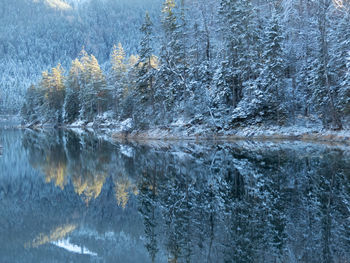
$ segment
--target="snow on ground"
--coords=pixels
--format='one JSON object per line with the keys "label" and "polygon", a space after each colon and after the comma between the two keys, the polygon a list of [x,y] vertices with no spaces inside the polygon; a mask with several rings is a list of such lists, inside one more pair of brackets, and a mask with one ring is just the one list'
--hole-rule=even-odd
{"label": "snow on ground", "polygon": [[132,147],[125,145],[121,145],[121,148],[120,149],[122,154],[128,157],[132,158],[134,155],[134,149]]}
{"label": "snow on ground", "polygon": [[[67,126],[65,126],[80,135],[87,131],[93,133],[109,138],[109,140],[121,139],[144,140],[162,140],[166,141],[173,140],[233,140],[237,139],[290,140],[317,141],[325,141],[346,143],[350,143],[350,126],[345,125],[345,129],[340,131],[327,130],[322,128],[322,124],[313,118],[297,117],[294,122],[284,126],[261,124],[243,127],[222,129],[218,130],[214,125],[204,124],[194,124],[193,120],[189,119],[180,118],[167,126],[157,127],[151,128],[147,130],[139,130],[135,129],[135,124],[131,118],[120,121],[113,120],[113,112],[106,112],[96,118],[94,122],[88,122],[83,120],[79,120]],[[125,151],[125,155],[129,156],[129,151]]]}

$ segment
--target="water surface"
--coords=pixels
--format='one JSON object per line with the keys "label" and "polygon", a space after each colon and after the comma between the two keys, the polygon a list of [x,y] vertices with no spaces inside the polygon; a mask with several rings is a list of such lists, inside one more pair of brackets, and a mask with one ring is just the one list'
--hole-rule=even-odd
{"label": "water surface", "polygon": [[112,143],[88,133],[78,134],[73,132],[52,130],[43,132],[12,130],[0,130],[0,144],[4,147],[0,160],[0,262],[267,262],[349,262],[350,254],[350,151],[349,147],[291,142],[196,142]]}

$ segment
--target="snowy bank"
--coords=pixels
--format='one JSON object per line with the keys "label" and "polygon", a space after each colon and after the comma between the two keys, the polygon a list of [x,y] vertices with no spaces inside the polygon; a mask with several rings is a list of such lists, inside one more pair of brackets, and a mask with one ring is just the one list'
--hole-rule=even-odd
{"label": "snowy bank", "polygon": [[[166,141],[173,140],[265,140],[296,140],[307,141],[334,142],[350,144],[350,127],[340,131],[336,131],[323,129],[321,124],[311,121],[300,120],[293,125],[285,126],[281,126],[269,124],[259,124],[241,127],[240,126],[233,128],[227,127],[223,128],[190,119],[178,119],[170,124],[157,127],[153,127],[146,130],[136,129],[134,121],[130,118],[120,121],[114,120],[111,113],[106,113],[96,118],[93,122],[79,120],[69,125],[64,125],[58,128],[69,129],[79,134],[86,132],[91,132],[111,140],[162,140]],[[32,128],[42,129],[54,127],[47,124],[37,124],[33,126],[27,125],[26,128]]]}
{"label": "snowy bank", "polygon": [[183,125],[182,127],[169,125],[170,126],[154,128],[144,131],[135,130],[129,133],[111,132],[111,136],[116,139],[123,138],[134,140],[239,140],[243,139],[256,140],[291,140],[314,141],[350,143],[350,130],[334,131],[322,129],[315,127],[290,126],[286,127],[276,126],[255,126],[241,127],[218,132],[209,127],[201,126]]}

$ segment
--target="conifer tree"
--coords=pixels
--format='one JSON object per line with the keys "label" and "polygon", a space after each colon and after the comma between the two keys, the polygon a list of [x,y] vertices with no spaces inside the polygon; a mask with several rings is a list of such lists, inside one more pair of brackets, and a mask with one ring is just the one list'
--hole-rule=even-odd
{"label": "conifer tree", "polygon": [[349,81],[349,57],[350,35],[350,30],[349,26],[350,22],[350,2],[342,2],[341,6],[333,10],[333,14],[330,19],[332,23],[332,25],[328,33],[329,37],[330,46],[330,60],[328,66],[330,72],[330,76],[332,84],[332,91],[334,95],[335,103],[337,107],[337,111],[345,114],[349,113]]}
{"label": "conifer tree", "polygon": [[110,82],[111,81],[113,96],[112,94],[113,100],[112,105],[113,103],[114,111],[117,115],[120,113],[120,104],[122,100],[123,94],[126,84],[126,75],[127,67],[125,63],[126,55],[121,43],[118,43],[118,46],[114,45],[112,51],[110,60],[111,60],[112,69],[111,78]]}
{"label": "conifer tree", "polygon": [[45,71],[42,74],[42,78],[40,84],[40,86],[44,95],[44,102],[41,109],[42,116],[44,116],[46,121],[53,122],[57,124],[62,124],[62,114],[63,104],[65,95],[64,76],[64,71],[62,67],[59,63],[56,67],[51,70],[51,72]]}
{"label": "conifer tree", "polygon": [[80,114],[80,118],[88,121],[92,121],[95,116],[103,112],[106,108],[108,95],[108,91],[104,74],[103,73],[96,58],[93,55],[89,56],[84,49],[81,53],[80,61],[83,67],[83,77],[82,86],[80,89],[80,101],[81,105]]}
{"label": "conifer tree", "polygon": [[[130,118],[134,119],[135,112],[134,111],[137,106],[141,107],[143,106],[138,104],[137,95],[137,72],[136,65],[138,64],[139,58],[137,55],[131,55],[128,60],[126,67],[125,79],[127,80],[123,86],[123,88],[120,99],[119,104],[119,118],[124,119]],[[143,111],[146,109],[142,109]]]}
{"label": "conifer tree", "polygon": [[299,103],[298,108],[301,108],[304,115],[305,116],[309,116],[313,108],[312,97],[312,90],[314,78],[313,77],[313,69],[318,65],[314,65],[314,60],[313,58],[308,56],[308,57],[302,64],[300,72],[297,77],[297,81],[299,90],[298,91],[301,96],[301,98],[299,98],[298,105]]}
{"label": "conifer tree", "polygon": [[220,5],[219,13],[222,27],[221,30],[224,41],[224,50],[222,56],[226,64],[228,64],[229,70],[225,72],[226,86],[224,89],[228,88],[231,89],[231,104],[234,109],[242,98],[243,94],[244,82],[255,79],[259,71],[259,35],[257,29],[259,28],[256,23],[256,18],[254,13],[254,9],[250,0],[237,0],[233,1],[229,0],[221,0]]}
{"label": "conifer tree", "polygon": [[[138,116],[138,123],[143,119],[145,120],[142,122],[148,122],[146,114],[145,109],[148,105],[152,105],[152,109],[154,112],[155,103],[155,99],[154,80],[156,71],[155,66],[155,58],[153,54],[152,31],[152,22],[148,12],[146,12],[145,19],[143,24],[140,29],[143,35],[143,37],[140,43],[140,51],[139,53],[140,57],[138,63],[135,65],[137,73],[136,74],[136,98],[139,104],[138,111],[140,112],[136,115]],[[143,124],[139,124],[142,126]]]}
{"label": "conifer tree", "polygon": [[64,121],[67,123],[71,123],[75,121],[79,116],[80,106],[80,102],[79,98],[81,83],[82,73],[84,69],[82,63],[77,59],[75,59],[72,63],[71,68],[68,75],[66,85],[66,94],[64,106]]}
{"label": "conifer tree", "polygon": [[[185,30],[186,22],[185,24],[184,3],[182,0],[180,8],[177,6],[175,0],[166,0],[163,5],[162,16],[163,36],[160,57],[160,67],[157,76],[157,85],[156,92],[157,100],[163,102],[161,107],[164,119],[171,121],[174,116],[170,115],[170,108],[172,113],[177,113],[182,110],[180,106],[184,102],[185,96],[185,92],[189,91],[187,77],[188,66],[186,60],[185,43],[186,39]],[[180,14],[177,13],[180,10]]]}
{"label": "conifer tree", "polygon": [[264,48],[265,50],[263,56],[264,65],[259,80],[259,84],[266,97],[265,101],[266,101],[267,114],[271,116],[276,115],[277,121],[281,121],[282,115],[284,115],[286,110],[284,102],[285,98],[285,74],[284,76],[285,67],[283,49],[282,45],[283,37],[282,29],[280,23],[280,17],[277,10],[274,10],[268,25],[264,42]]}
{"label": "conifer tree", "polygon": [[313,95],[313,99],[316,105],[316,109],[322,120],[324,127],[329,128],[331,123],[332,128],[339,130],[343,128],[342,122],[338,111],[336,107],[336,103],[335,98],[337,93],[336,88],[332,85],[331,74],[332,76],[329,66],[330,59],[329,52],[329,40],[327,35],[329,28],[329,23],[330,23],[327,12],[332,4],[332,1],[328,0],[320,0],[317,4],[317,11],[318,34],[317,43],[318,43],[316,59],[317,67],[315,67],[314,73],[315,85]]}
{"label": "conifer tree", "polygon": [[94,92],[96,96],[97,110],[97,114],[101,114],[103,112],[107,110],[108,100],[109,96],[109,92],[107,88],[106,81],[105,77],[95,56],[91,55],[90,60],[90,62],[88,70],[90,71],[92,82]]}
{"label": "conifer tree", "polygon": [[31,122],[39,119],[39,101],[40,95],[38,89],[33,84],[27,89],[25,97],[25,101],[22,107],[21,111],[21,115],[24,119],[27,122]]}
{"label": "conifer tree", "polygon": [[60,64],[58,64],[58,66],[52,69],[52,77],[54,92],[54,98],[52,98],[54,102],[54,108],[56,112],[56,115],[57,123],[60,124],[63,122],[63,115],[62,117],[63,111],[63,107],[65,95],[65,87],[64,83],[65,81],[64,70]]}
{"label": "conifer tree", "polygon": [[346,72],[340,87],[339,96],[339,104],[338,106],[339,108],[344,114],[349,115],[350,115],[350,52],[349,52],[347,57],[348,61],[346,69]]}
{"label": "conifer tree", "polygon": [[153,94],[153,80],[152,71],[153,67],[151,62],[153,54],[152,41],[152,27],[153,25],[148,12],[147,12],[145,16],[145,20],[140,30],[143,34],[143,37],[140,43],[140,59],[137,65],[138,69],[138,75],[137,84],[139,92],[144,96],[148,95],[147,93]]}

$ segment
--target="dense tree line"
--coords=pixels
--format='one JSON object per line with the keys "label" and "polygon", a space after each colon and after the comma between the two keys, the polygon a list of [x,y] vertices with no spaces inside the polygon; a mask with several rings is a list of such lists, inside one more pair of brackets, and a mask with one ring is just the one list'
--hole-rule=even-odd
{"label": "dense tree line", "polygon": [[114,44],[122,41],[126,52],[135,53],[141,36],[139,28],[143,22],[143,18],[146,8],[154,18],[155,27],[159,27],[159,20],[156,16],[161,4],[161,0],[54,0],[2,0],[0,8],[0,112],[16,113],[20,109],[24,99],[25,93],[30,83],[39,81],[40,73],[55,66],[59,63],[65,68],[69,68],[71,61],[78,56],[83,46],[99,60],[103,67],[108,63],[110,51]]}
{"label": "dense tree line", "polygon": [[[261,123],[294,124],[296,117],[302,115],[306,117],[315,116],[325,128],[342,129],[349,112],[349,55],[348,50],[349,34],[348,21],[350,16],[349,5],[346,1],[321,0],[281,1],[226,0],[216,1],[184,1],[166,0],[163,4],[161,15],[161,29],[155,29],[151,20],[158,20],[147,13],[140,31],[142,35],[138,49],[138,55],[131,55],[128,60],[121,44],[113,48],[110,57],[110,69],[103,73],[95,57],[88,54],[83,50],[78,60],[73,61],[68,76],[62,75],[64,88],[61,92],[56,81],[45,81],[47,75],[51,78],[59,71],[56,67],[50,73],[44,73],[41,82],[29,89],[23,113],[27,121],[62,123],[71,123],[78,120],[89,122],[106,111],[113,111],[114,118],[118,120],[132,118],[137,128],[164,125],[184,119],[188,122],[199,123],[213,127],[217,130],[227,129],[236,125]],[[54,105],[49,102],[50,98],[45,93],[65,92],[66,96]],[[42,118],[35,118],[35,106],[40,108]],[[42,95],[32,97],[35,92]]]}

